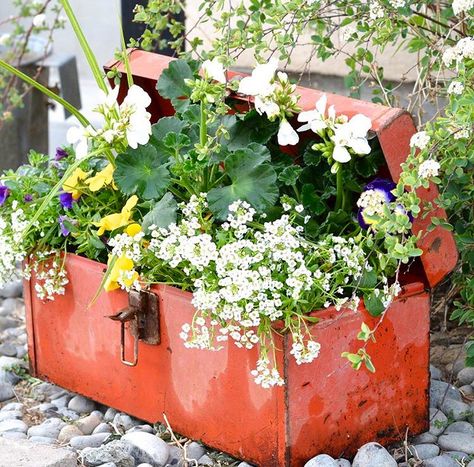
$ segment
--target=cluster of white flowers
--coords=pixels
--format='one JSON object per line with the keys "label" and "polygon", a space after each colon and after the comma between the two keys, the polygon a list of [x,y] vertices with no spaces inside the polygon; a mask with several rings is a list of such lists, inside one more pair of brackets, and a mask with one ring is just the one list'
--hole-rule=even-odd
{"label": "cluster of white flowers", "polygon": [[129,235],[128,233],[124,233],[116,235],[108,241],[108,245],[112,247],[112,255],[118,258],[124,256],[129,259],[131,259],[134,263],[138,263],[142,259],[141,242],[145,234],[141,231],[133,235]]}
{"label": "cluster of white flowers", "polygon": [[287,111],[289,107],[296,106],[299,98],[294,93],[296,86],[289,83],[287,74],[282,72],[276,73],[278,66],[278,60],[272,58],[268,63],[257,65],[252,72],[251,76],[244,77],[239,84],[238,92],[242,94],[254,97],[254,102],[255,108],[260,115],[266,114],[269,119],[273,120],[279,116],[282,116],[278,133],[278,143],[283,146],[290,145],[296,145],[299,141],[299,136],[285,117]]}
{"label": "cluster of white flowers", "polygon": [[467,13],[471,10],[474,9],[474,0],[453,0],[452,6],[454,14],[458,15],[462,13]]}
{"label": "cluster of white flowers", "polygon": [[430,137],[427,133],[426,131],[419,131],[412,136],[410,140],[410,147],[415,148],[419,148],[417,149],[423,150],[427,147],[430,141]]}
{"label": "cluster of white flowers", "polygon": [[102,128],[95,129],[90,126],[85,128],[79,127],[71,127],[67,133],[67,140],[69,144],[74,145],[77,159],[81,159],[87,156],[90,147],[99,147],[103,145],[110,147],[125,141],[133,149],[148,142],[151,134],[151,115],[146,109],[151,103],[151,98],[143,89],[136,85],[132,85],[129,89],[127,95],[121,105],[116,104],[120,86],[117,86],[107,94],[103,93],[101,102],[94,110],[103,116],[104,122]]}
{"label": "cluster of white flowers", "polygon": [[474,37],[466,37],[459,40],[455,46],[447,48],[444,52],[442,58],[445,66],[449,67],[453,65],[453,63],[458,63],[466,59],[474,59]]}
{"label": "cluster of white flowers", "polygon": [[[248,227],[254,219],[255,211],[248,203],[239,200],[230,205],[228,217],[222,227],[222,235],[227,236],[224,243],[206,233],[201,214],[208,207],[204,194],[192,197],[189,203],[180,206],[183,217],[179,223],[163,228],[151,228],[152,238],[148,247],[149,251],[169,267],[181,269],[193,282],[193,305],[197,311],[192,323],[184,324],[180,335],[188,348],[219,350],[221,343],[231,339],[237,347],[250,349],[257,345],[264,349],[254,374],[256,382],[266,387],[281,384],[281,378],[277,370],[269,367],[270,363],[265,357],[267,333],[256,330],[283,318],[285,310],[289,307],[293,310],[304,297],[305,293],[317,290],[319,295],[327,298],[327,306],[333,302],[337,308],[358,306],[357,296],[350,300],[340,282],[343,276],[343,285],[356,282],[366,265],[366,257],[361,247],[352,239],[330,236],[317,244],[308,244],[301,236],[302,226],[292,226],[292,218],[302,211],[300,205],[276,220],[263,223],[262,230]],[[296,325],[291,328],[294,344],[291,352],[298,364],[311,362],[319,355],[320,345],[305,334],[304,326]],[[312,263],[307,265],[308,258],[312,258]]]}
{"label": "cluster of white flowers", "polygon": [[23,261],[27,254],[22,240],[22,236],[29,223],[26,218],[23,209],[19,208],[17,201],[13,201],[11,215],[6,219],[0,216],[0,286],[11,280],[16,274],[17,264]]}
{"label": "cluster of white flowers", "polygon": [[440,167],[440,163],[432,159],[428,159],[421,163],[418,170],[418,174],[421,178],[426,179],[438,176]]}
{"label": "cluster of white flowers", "polygon": [[447,92],[449,94],[456,95],[460,95],[462,94],[464,90],[464,86],[462,82],[458,81],[452,81],[448,87]]}
{"label": "cluster of white flowers", "polygon": [[384,212],[384,209],[387,203],[387,197],[386,193],[381,190],[372,189],[362,192],[357,202],[358,207],[364,210],[365,214],[369,216],[373,216],[375,215],[382,216]]}
{"label": "cluster of white flowers", "polygon": [[67,274],[63,266],[63,259],[56,250],[43,252],[35,258],[31,258],[32,262],[28,274],[30,274],[32,269],[35,273],[35,290],[37,297],[41,300],[46,300],[53,301],[56,295],[65,295],[65,287],[68,283]]}
{"label": "cluster of white flowers", "polygon": [[384,283],[382,289],[374,289],[374,295],[378,297],[381,301],[386,310],[397,296],[399,295],[402,289],[400,283],[397,281],[390,285],[388,285],[388,281],[386,277],[383,277],[383,281]]}
{"label": "cluster of white flowers", "polygon": [[367,136],[372,124],[371,120],[363,114],[356,114],[350,119],[345,115],[336,116],[334,105],[327,108],[327,115],[326,117],[327,97],[325,93],[316,103],[314,110],[302,112],[298,115],[298,121],[306,123],[298,129],[299,132],[310,130],[320,135],[327,130],[331,131],[331,137],[334,146],[332,156],[334,160],[341,163],[345,163],[351,160],[351,150],[354,154],[363,155],[370,154],[371,149],[367,139]]}

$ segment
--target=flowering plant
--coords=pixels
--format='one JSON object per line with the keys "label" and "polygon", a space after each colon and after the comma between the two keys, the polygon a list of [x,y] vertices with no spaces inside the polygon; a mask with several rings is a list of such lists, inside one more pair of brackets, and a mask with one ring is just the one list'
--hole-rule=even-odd
{"label": "flowering plant", "polygon": [[[183,326],[181,336],[188,347],[216,350],[230,338],[239,348],[259,347],[259,358],[252,376],[264,387],[284,384],[275,361],[274,332],[290,332],[293,342],[291,353],[298,364],[309,363],[319,355],[320,346],[312,337],[308,326],[318,320],[310,312],[333,304],[337,310],[358,308],[361,296],[368,311],[381,319],[400,288],[401,267],[422,254],[410,230],[412,218],[421,214],[415,194],[378,176],[384,160],[376,138],[370,131],[372,121],[361,113],[349,118],[328,105],[326,95],[316,102],[314,111],[300,112],[298,91],[284,72],[277,72],[277,62],[257,65],[250,76],[230,78],[221,60],[173,60],[157,81],[157,91],[174,105],[175,116],[162,118],[151,126],[148,110],[152,98],[132,81],[127,54],[122,52],[127,72],[128,92],[121,104],[117,103],[118,86],[110,90],[82,34],[77,34],[104,96],[95,109],[103,118],[102,128],[94,128],[75,108],[70,109],[81,125],[68,131],[69,146],[58,149],[54,158],[31,152],[28,165],[4,174],[0,188],[2,281],[15,270],[16,261],[29,260],[24,274],[36,273],[38,296],[45,301],[65,292],[67,281],[63,268],[63,252],[73,252],[109,264],[103,282],[105,291],[140,289],[161,282],[193,291],[194,319]],[[363,364],[371,371],[375,370],[363,345],[356,354],[344,354],[356,369]],[[420,169],[420,184],[427,184],[437,170],[427,165]],[[74,27],[79,27],[67,0],[60,0]],[[374,335],[365,324],[358,338],[366,343]],[[254,99],[249,111],[242,113],[235,101],[250,100]],[[30,79],[1,61],[0,65],[25,80]],[[293,158],[288,148],[299,143],[299,155]],[[422,134],[412,144],[422,144]]]}

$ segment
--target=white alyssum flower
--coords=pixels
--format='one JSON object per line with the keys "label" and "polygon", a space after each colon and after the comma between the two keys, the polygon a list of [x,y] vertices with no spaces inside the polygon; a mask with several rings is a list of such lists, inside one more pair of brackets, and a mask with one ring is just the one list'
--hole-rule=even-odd
{"label": "white alyssum flower", "polygon": [[430,141],[430,137],[427,133],[426,131],[419,131],[412,136],[410,140],[410,147],[415,148],[419,148],[417,149],[423,150],[427,147]]}
{"label": "white alyssum flower", "polygon": [[458,81],[452,81],[448,87],[447,92],[448,94],[455,95],[460,95],[462,94],[464,90],[464,86],[462,82]]}
{"label": "white alyssum flower", "polygon": [[418,174],[421,178],[426,179],[438,176],[440,167],[440,163],[432,159],[428,159],[421,163],[418,170]]}
{"label": "white alyssum flower", "polygon": [[216,57],[211,60],[205,60],[202,66],[203,70],[207,77],[219,82],[225,84],[227,80],[226,77],[226,72],[224,67],[217,57]]}
{"label": "white alyssum flower", "polygon": [[453,65],[453,62],[458,63],[466,59],[474,59],[474,37],[466,37],[459,40],[455,46],[447,48],[444,52],[442,58],[445,66],[449,67]]}
{"label": "white alyssum flower", "polygon": [[282,146],[291,145],[296,145],[299,141],[299,136],[297,132],[293,128],[289,122],[284,118],[280,123],[278,134],[278,144]]}
{"label": "white alyssum flower", "polygon": [[66,271],[63,267],[63,260],[60,253],[54,250],[52,251],[42,251],[36,258],[32,258],[33,263],[29,272],[29,274],[34,271],[35,277],[35,291],[38,298],[45,301],[53,301],[57,295],[65,295],[65,287],[69,282]]}
{"label": "white alyssum flower", "polygon": [[36,27],[43,27],[46,21],[46,15],[42,13],[35,16],[34,17],[32,21],[33,25]]}
{"label": "white alyssum flower", "polygon": [[458,15],[462,13],[467,13],[474,8],[474,0],[453,0],[452,6],[454,14]]}
{"label": "white alyssum flower", "polygon": [[367,139],[367,135],[372,125],[371,119],[361,114],[357,114],[351,118],[348,122],[341,124],[337,124],[332,138],[334,143],[333,159],[338,162],[343,163],[349,162],[351,159],[350,149],[356,154],[361,155],[370,153],[371,149]]}

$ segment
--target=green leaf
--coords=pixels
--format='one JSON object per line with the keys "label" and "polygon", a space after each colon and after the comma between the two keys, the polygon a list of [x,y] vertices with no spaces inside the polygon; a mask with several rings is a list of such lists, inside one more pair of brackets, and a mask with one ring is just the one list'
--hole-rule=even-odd
{"label": "green leaf", "polygon": [[320,215],[324,213],[327,208],[326,204],[322,201],[320,196],[316,193],[313,185],[309,184],[303,185],[301,194],[303,205],[316,215]]}
{"label": "green leaf", "polygon": [[161,200],[156,203],[152,210],[145,215],[142,222],[142,228],[145,233],[147,233],[148,229],[152,224],[159,228],[167,228],[171,224],[176,222],[177,216],[177,203],[173,196],[168,191],[162,198]]}
{"label": "green leaf", "polygon": [[218,188],[214,188],[209,191],[208,196],[209,206],[212,212],[220,219],[226,219],[228,212],[228,206],[238,199],[249,202],[259,213],[263,211],[267,208],[271,206],[277,201],[279,193],[276,181],[277,177],[274,169],[268,162],[271,156],[270,153],[266,147],[252,142],[246,149],[242,149],[230,154],[225,160],[225,164],[226,172],[231,181],[230,185]]}
{"label": "green leaf", "polygon": [[181,133],[187,123],[175,117],[163,117],[156,123],[152,127],[152,133],[151,142],[159,142],[166,137],[167,134],[172,133]]}
{"label": "green leaf", "polygon": [[196,72],[198,67],[196,62],[188,62],[184,60],[175,60],[170,62],[169,67],[163,71],[157,83],[157,89],[160,95],[166,99],[170,99],[174,108],[180,112],[184,111],[190,105],[189,97],[191,93],[191,88],[186,84],[185,80],[194,78]]}
{"label": "green leaf", "polygon": [[285,185],[290,186],[294,186],[298,180],[299,177],[303,169],[299,165],[293,164],[295,165],[287,166],[278,176],[278,180],[282,182]]}
{"label": "green leaf", "polygon": [[364,294],[364,303],[366,308],[371,315],[376,317],[381,315],[385,310],[385,307],[382,302],[381,299],[372,292],[372,293],[368,294]]}
{"label": "green leaf", "polygon": [[136,194],[145,199],[156,199],[162,196],[167,189],[170,182],[170,177],[166,155],[159,153],[155,147],[150,144],[148,144],[134,149],[129,148],[126,152],[118,155],[116,159],[116,169],[114,175],[115,182],[122,192],[127,195]]}
{"label": "green leaf", "polygon": [[359,279],[358,287],[363,288],[374,288],[377,284],[377,272],[373,269],[370,271],[365,270],[360,280]]}

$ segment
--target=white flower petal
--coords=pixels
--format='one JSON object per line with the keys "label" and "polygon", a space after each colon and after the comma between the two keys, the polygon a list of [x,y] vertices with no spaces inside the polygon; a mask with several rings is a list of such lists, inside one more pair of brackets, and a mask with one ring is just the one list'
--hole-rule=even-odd
{"label": "white flower petal", "polygon": [[346,163],[350,161],[351,157],[349,152],[344,146],[336,145],[333,152],[333,159],[338,162],[342,163]]}
{"label": "white flower petal", "polygon": [[370,129],[372,125],[371,120],[366,116],[362,114],[357,114],[352,117],[348,123],[351,127],[352,133],[357,137],[365,137]]}
{"label": "white flower petal", "polygon": [[325,94],[323,94],[320,99],[316,102],[316,110],[322,115],[324,115],[326,110],[327,102],[327,95]]}
{"label": "white flower petal", "polygon": [[296,145],[299,141],[299,136],[298,134],[287,120],[282,120],[279,127],[278,136],[278,141],[279,145],[283,146],[290,145]]}
{"label": "white flower petal", "polygon": [[69,128],[66,135],[66,139],[69,144],[76,144],[83,136],[83,129],[79,127],[72,127],[70,128]]}
{"label": "white flower petal", "polygon": [[212,79],[221,83],[226,84],[226,77],[225,70],[223,66],[220,62],[217,57],[216,57],[211,60],[207,60],[203,63],[202,67],[207,76]]}
{"label": "white flower petal", "polygon": [[368,154],[372,151],[371,150],[370,146],[366,138],[351,138],[348,145],[353,149],[356,154]]}

